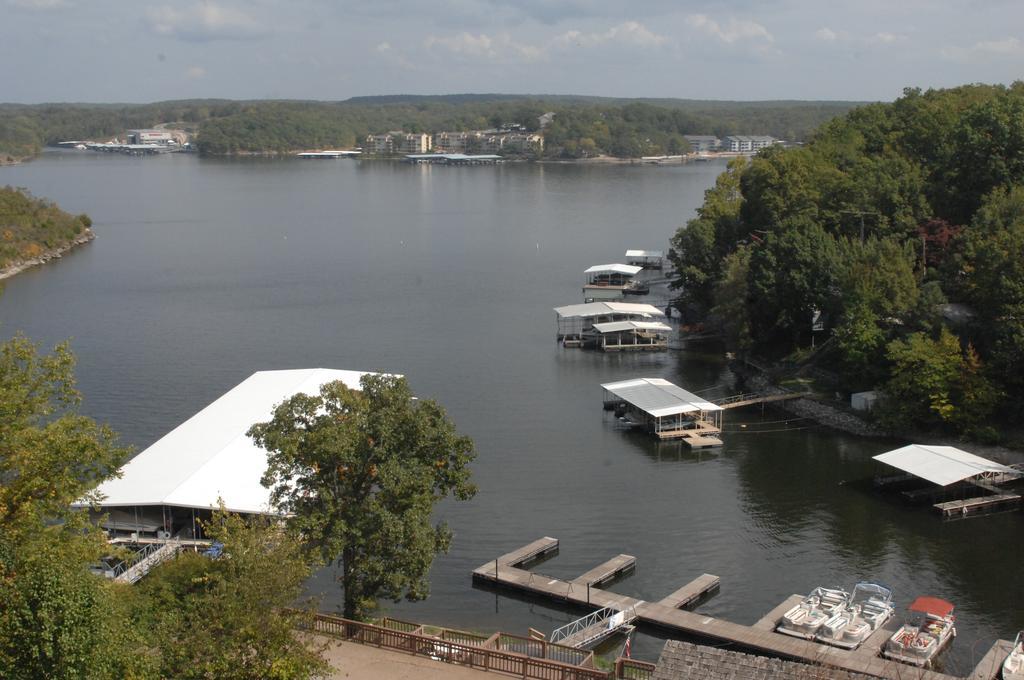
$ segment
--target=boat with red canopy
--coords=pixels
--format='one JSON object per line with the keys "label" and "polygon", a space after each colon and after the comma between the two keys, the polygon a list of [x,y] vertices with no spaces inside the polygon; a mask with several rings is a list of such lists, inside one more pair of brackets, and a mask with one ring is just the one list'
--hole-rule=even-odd
{"label": "boat with red canopy", "polygon": [[917,598],[908,608],[909,614],[908,620],[887,642],[882,654],[887,658],[920,667],[928,665],[952,639],[956,633],[955,628],[954,605],[937,597],[922,596]]}

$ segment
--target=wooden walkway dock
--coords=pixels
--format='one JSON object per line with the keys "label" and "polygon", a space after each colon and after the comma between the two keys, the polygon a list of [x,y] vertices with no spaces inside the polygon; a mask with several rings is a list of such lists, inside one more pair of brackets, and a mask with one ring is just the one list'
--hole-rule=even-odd
{"label": "wooden walkway dock", "polygon": [[687,608],[705,597],[710,593],[720,588],[720,577],[709,574],[702,575],[661,600],[657,604],[678,609]]}
{"label": "wooden walkway dock", "polygon": [[[900,680],[912,674],[918,680],[953,680],[954,676],[914,668],[877,656],[882,645],[898,624],[894,619],[874,633],[859,649],[852,651],[774,633],[770,617],[776,621],[798,596],[793,596],[752,627],[680,609],[674,605],[681,594],[691,602],[701,597],[690,593],[705,593],[718,586],[718,578],[706,574],[658,602],[649,602],[584,585],[589,577],[605,575],[610,564],[626,556],[620,556],[571,581],[545,576],[517,567],[525,561],[521,556],[543,554],[539,549],[548,546],[547,553],[557,549],[558,539],[544,538],[482,565],[472,572],[474,580],[520,591],[559,602],[600,608],[608,607],[633,613],[637,622],[654,626],[671,632],[720,644],[726,644],[743,651],[859,673],[892,680]],[[985,675],[979,665],[978,674],[970,676],[971,680],[991,680],[995,674]]]}
{"label": "wooden walkway dock", "polygon": [[806,392],[796,393],[763,394],[757,393],[744,394],[726,398],[716,403],[724,409],[730,409],[759,404],[804,398],[812,396],[812,393]]}
{"label": "wooden walkway dock", "polygon": [[1011,508],[1021,504],[1022,497],[1017,494],[1005,492],[991,495],[938,503],[933,506],[944,518],[959,517]]}
{"label": "wooden walkway dock", "polygon": [[585,586],[599,587],[604,584],[620,577],[628,572],[632,572],[635,568],[636,558],[629,555],[621,554],[590,570],[571,582]]}

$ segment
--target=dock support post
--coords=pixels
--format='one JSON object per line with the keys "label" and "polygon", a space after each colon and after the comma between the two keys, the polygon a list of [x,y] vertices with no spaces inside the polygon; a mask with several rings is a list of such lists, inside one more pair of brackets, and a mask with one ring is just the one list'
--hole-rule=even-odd
{"label": "dock support post", "polygon": [[590,584],[588,581],[587,586],[587,601],[588,607],[590,604]]}

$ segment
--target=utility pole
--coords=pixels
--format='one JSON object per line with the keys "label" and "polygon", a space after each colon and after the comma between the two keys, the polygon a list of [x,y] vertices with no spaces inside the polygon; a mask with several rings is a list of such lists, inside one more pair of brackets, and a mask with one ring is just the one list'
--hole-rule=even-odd
{"label": "utility pole", "polygon": [[859,216],[860,222],[860,238],[861,244],[865,242],[865,228],[864,215],[872,215],[877,218],[880,217],[880,213],[873,211],[843,210],[839,210],[840,214],[850,214]]}

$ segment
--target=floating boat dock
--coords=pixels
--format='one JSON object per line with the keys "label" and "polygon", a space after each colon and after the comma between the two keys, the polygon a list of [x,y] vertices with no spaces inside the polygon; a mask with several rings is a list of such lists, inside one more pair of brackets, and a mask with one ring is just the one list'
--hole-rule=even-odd
{"label": "floating boat dock", "polygon": [[902,492],[904,497],[912,500],[929,496],[933,501],[953,494],[975,489],[983,495],[934,503],[933,508],[944,518],[954,518],[1014,508],[1021,505],[1022,498],[1020,494],[1001,488],[999,484],[1015,481],[1024,476],[1024,472],[1018,467],[1003,465],[951,446],[911,444],[873,457],[873,459],[900,470],[903,474],[876,481],[876,486],[899,484],[915,477],[932,485],[923,489]]}
{"label": "floating boat dock", "polygon": [[[556,554],[559,546],[558,538],[544,537],[478,567],[471,573],[475,582],[517,591],[556,602],[601,608],[609,608],[635,616],[635,621],[677,634],[730,646],[742,651],[808,663],[818,667],[839,669],[892,680],[900,680],[912,676],[918,680],[953,680],[954,676],[915,668],[879,657],[882,647],[900,624],[895,617],[876,631],[856,650],[848,650],[774,633],[775,625],[784,612],[802,599],[801,595],[793,595],[751,627],[688,611],[685,607],[691,606],[720,587],[718,576],[704,574],[658,602],[648,602],[595,587],[635,569],[636,559],[628,555],[620,555],[570,581],[542,575],[522,566]],[[970,680],[991,680],[996,677],[1001,663],[1013,643],[998,640],[969,676]]]}
{"label": "floating boat dock", "polygon": [[679,439],[695,449],[723,446],[718,436],[721,432],[723,408],[660,378],[640,378],[604,384],[604,410],[612,410],[626,426],[645,429],[661,439]]}

